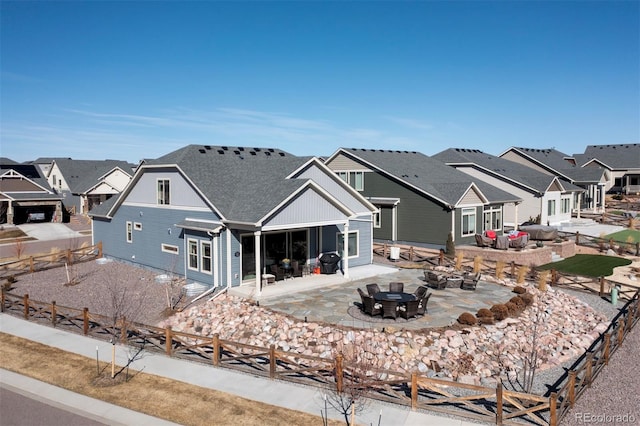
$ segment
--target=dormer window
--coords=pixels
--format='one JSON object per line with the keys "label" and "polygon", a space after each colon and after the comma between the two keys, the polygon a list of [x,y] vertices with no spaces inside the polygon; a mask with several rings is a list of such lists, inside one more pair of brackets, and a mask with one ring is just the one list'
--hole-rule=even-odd
{"label": "dormer window", "polygon": [[157,184],[157,205],[170,205],[170,179],[158,179]]}

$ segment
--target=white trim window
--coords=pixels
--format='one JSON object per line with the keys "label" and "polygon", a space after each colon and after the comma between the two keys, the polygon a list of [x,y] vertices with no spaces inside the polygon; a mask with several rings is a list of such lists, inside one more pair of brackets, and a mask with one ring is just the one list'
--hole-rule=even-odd
{"label": "white trim window", "polygon": [[567,214],[571,212],[571,198],[569,197],[562,197],[561,200],[561,213],[563,214]]}
{"label": "white trim window", "polygon": [[461,212],[462,225],[461,228],[461,236],[470,236],[476,234],[476,208],[463,208]]}
{"label": "white trim window", "polygon": [[548,200],[548,216],[555,216],[556,214],[556,200],[554,199],[550,199],[552,200]]}
{"label": "white trim window", "polygon": [[373,227],[376,228],[381,228],[381,215],[380,211],[378,211],[373,213]]}
{"label": "white trim window", "polygon": [[189,270],[199,270],[198,241],[194,239],[187,239],[188,253],[188,260],[187,265]]}
{"label": "white trim window", "polygon": [[360,171],[349,171],[351,172],[343,171],[337,172],[337,174],[340,178],[351,186],[357,191],[364,191],[364,172]]}
{"label": "white trim window", "polygon": [[157,179],[157,205],[170,205],[170,179]]}
{"label": "white trim window", "polygon": [[[359,231],[349,231],[348,236],[348,258],[357,258],[359,255]],[[343,251],[343,233],[337,233],[337,244],[336,251],[342,255]]]}
{"label": "white trim window", "polygon": [[201,241],[200,246],[201,271],[208,274],[212,274],[212,246],[211,242],[207,241]]}
{"label": "white trim window", "polygon": [[166,244],[162,243],[164,244],[161,244],[161,251],[166,253],[175,254],[179,254],[179,247],[174,245]]}
{"label": "white trim window", "polygon": [[484,225],[484,231],[489,230],[494,230],[498,231],[502,230],[502,206],[489,206],[484,208],[483,217],[484,215],[483,227]]}
{"label": "white trim window", "polygon": [[132,243],[133,241],[133,224],[131,221],[127,221],[126,224],[126,242],[128,243]]}

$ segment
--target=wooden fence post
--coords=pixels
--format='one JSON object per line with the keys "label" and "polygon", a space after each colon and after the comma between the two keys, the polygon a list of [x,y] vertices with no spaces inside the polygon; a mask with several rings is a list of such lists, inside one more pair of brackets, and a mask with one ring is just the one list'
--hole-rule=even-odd
{"label": "wooden fence post", "polygon": [[26,293],[23,297],[23,302],[24,312],[23,310],[24,317],[27,321],[29,318],[29,295],[27,294]]}
{"label": "wooden fence post", "polygon": [[610,353],[610,334],[606,333],[604,337],[604,343],[605,347],[604,348],[604,352],[603,356],[605,361],[605,365],[609,365],[608,364]]}
{"label": "wooden fence post", "polygon": [[97,245],[98,249],[98,253],[97,257],[100,258],[104,257],[103,256],[103,248],[102,241],[99,241]]}
{"label": "wooden fence post", "polygon": [[51,316],[52,326],[55,327],[56,327],[57,316],[56,307],[56,302],[54,301],[52,301],[51,308]]}
{"label": "wooden fence post", "polygon": [[86,335],[88,334],[89,328],[89,311],[87,307],[83,308],[83,334]]}
{"label": "wooden fence post", "polygon": [[593,353],[590,352],[587,357],[586,364],[586,371],[584,380],[585,380],[587,387],[591,387],[592,379],[592,373],[593,357]]}
{"label": "wooden fence post", "polygon": [[171,327],[167,326],[166,328],[165,326],[165,351],[168,356],[172,356],[172,345],[173,347],[172,340],[172,331]]}
{"label": "wooden fence post", "polygon": [[599,295],[600,297],[604,297],[604,294],[605,280],[604,276],[602,276],[599,278],[600,282],[600,286]]}
{"label": "wooden fence post", "polygon": [[635,256],[640,256],[640,242],[636,242],[635,247],[636,245],[636,249]]}
{"label": "wooden fence post", "polygon": [[4,289],[2,289],[1,294],[1,301],[0,312],[5,312],[5,293]]}
{"label": "wooden fence post", "polygon": [[515,275],[515,261],[511,261],[511,279],[513,279]]}
{"label": "wooden fence post", "polygon": [[625,321],[624,318],[620,318],[619,322],[618,331],[618,346],[622,345],[624,338],[625,325]]}
{"label": "wooden fence post", "polygon": [[570,408],[573,408],[575,403],[575,393],[576,371],[572,370],[568,372],[568,397]]}
{"label": "wooden fence post", "polygon": [[442,265],[444,261],[444,250],[440,248],[438,260],[438,265]]}
{"label": "wooden fence post", "polygon": [[554,286],[557,282],[557,272],[555,269],[551,269],[551,286]]}
{"label": "wooden fence post", "polygon": [[218,366],[219,365],[220,357],[220,351],[219,334],[217,333],[215,334],[214,334],[212,343],[213,347],[213,351],[212,360],[214,366]]}
{"label": "wooden fence post", "polygon": [[557,418],[557,392],[552,392],[549,398],[550,414],[549,425],[552,426],[557,426],[558,419]]}
{"label": "wooden fence post", "polygon": [[31,273],[35,272],[34,257],[32,256],[30,256],[29,261],[30,267],[30,271]]}
{"label": "wooden fence post", "polygon": [[496,425],[502,425],[503,421],[503,387],[501,382],[499,381],[496,386]]}
{"label": "wooden fence post", "polygon": [[418,394],[417,378],[417,374],[418,373],[414,372],[411,375],[411,408],[415,410],[417,406]]}
{"label": "wooden fence post", "polygon": [[71,265],[73,262],[73,257],[71,249],[67,249],[66,256],[67,264]]}
{"label": "wooden fence post", "polygon": [[414,248],[412,245],[409,250],[409,261],[413,261],[414,257]]}
{"label": "wooden fence post", "polygon": [[342,393],[343,389],[343,358],[341,354],[336,355],[335,364],[336,386],[336,388],[338,393]]}
{"label": "wooden fence post", "polygon": [[578,245],[580,244],[580,235],[579,231],[576,231],[575,238],[576,239],[575,244]]}
{"label": "wooden fence post", "polygon": [[271,344],[269,350],[270,372],[270,377],[271,379],[275,378],[276,367],[275,346],[274,344]]}

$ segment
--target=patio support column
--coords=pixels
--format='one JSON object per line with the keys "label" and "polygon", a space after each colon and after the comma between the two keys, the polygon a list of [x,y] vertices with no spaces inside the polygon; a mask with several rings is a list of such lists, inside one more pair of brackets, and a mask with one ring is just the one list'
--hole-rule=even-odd
{"label": "patio support column", "polygon": [[343,242],[343,254],[342,256],[343,274],[345,278],[349,278],[348,263],[348,256],[349,250],[348,243],[349,239],[348,235],[349,231],[349,225],[348,221],[344,223]]}
{"label": "patio support column", "polygon": [[581,201],[582,193],[580,192],[578,192],[577,205],[577,218],[580,219],[581,209]]}
{"label": "patio support column", "polygon": [[518,220],[518,208],[519,204],[520,203],[516,202],[514,204],[514,230],[518,230],[519,223]]}
{"label": "patio support column", "polygon": [[261,294],[261,265],[260,261],[261,257],[261,246],[260,242],[261,238],[261,231],[255,231],[254,234],[255,244],[254,242],[255,250],[255,276],[256,294],[259,295]]}

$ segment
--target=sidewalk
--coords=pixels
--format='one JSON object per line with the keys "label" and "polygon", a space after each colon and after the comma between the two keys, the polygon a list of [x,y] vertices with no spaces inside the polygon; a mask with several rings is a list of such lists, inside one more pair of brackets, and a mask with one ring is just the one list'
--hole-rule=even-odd
{"label": "sidewalk", "polygon": [[[149,353],[132,365],[134,369],[199,386],[217,390],[253,400],[285,408],[302,411],[319,416],[320,410],[324,407],[321,389],[256,376],[188,361],[177,359],[154,353]],[[45,386],[35,388],[32,379],[17,375],[9,375],[5,370],[0,370],[0,382],[9,384],[13,387],[45,397],[67,407],[72,411],[87,412],[112,424],[140,425],[151,424],[172,424],[130,410],[94,400],[89,403],[85,401],[89,398],[69,392],[61,392],[59,388],[51,386],[52,390],[47,390]],[[0,331],[91,358],[95,356],[97,347],[100,354],[111,354],[110,343],[23,320],[6,314],[0,314]],[[470,421],[455,419],[414,411],[409,408],[372,400],[365,412],[358,414],[357,424],[377,425],[379,416],[382,411],[381,425],[407,426],[432,424],[442,426],[469,426],[477,424]],[[119,347],[116,362],[122,365],[126,362],[126,351]],[[337,412],[329,412],[330,417],[339,420],[344,420]]]}

